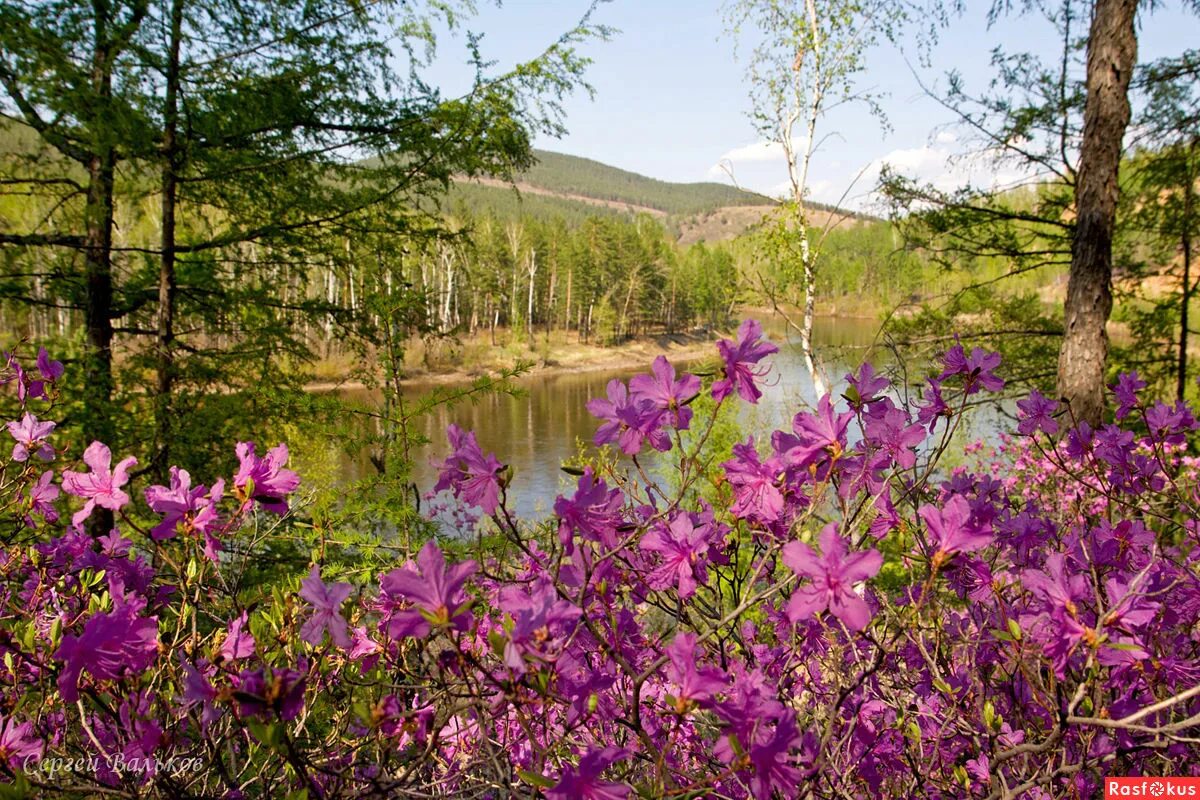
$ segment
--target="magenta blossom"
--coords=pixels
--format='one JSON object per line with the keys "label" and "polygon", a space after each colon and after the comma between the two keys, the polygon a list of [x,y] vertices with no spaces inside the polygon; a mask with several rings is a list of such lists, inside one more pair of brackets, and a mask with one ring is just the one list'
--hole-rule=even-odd
{"label": "magenta blossom", "polygon": [[819,399],[816,413],[800,413],[793,418],[793,435],[782,434],[777,437],[777,448],[790,466],[803,469],[828,458],[837,458],[845,450],[847,430],[855,414],[849,411],[837,412],[830,396],[827,392]]}
{"label": "magenta blossom", "polygon": [[72,524],[78,526],[89,517],[96,506],[117,512],[131,501],[129,495],[121,489],[129,480],[128,470],[138,463],[135,457],[128,457],[117,464],[110,472],[111,452],[107,446],[99,442],[94,442],[84,451],[83,462],[93,470],[87,473],[64,471],[62,481],[63,490],[69,494],[86,500],[85,506],[72,517]]}
{"label": "magenta blossom", "polygon": [[882,565],[882,555],[876,550],[872,549],[850,553],[846,541],[838,535],[836,523],[830,523],[820,532],[819,541],[822,552],[820,556],[807,544],[797,541],[789,542],[783,549],[782,556],[783,562],[799,576],[811,580],[794,592],[787,606],[787,617],[794,622],[807,619],[826,609],[853,631],[862,630],[871,619],[870,607],[854,589],[854,584],[869,579],[878,573]]}
{"label": "magenta blossom", "polygon": [[18,773],[41,760],[44,750],[44,742],[35,735],[32,723],[26,722],[17,723],[13,718],[0,715],[0,764],[5,764],[12,770]]}
{"label": "magenta blossom", "polygon": [[[469,560],[447,567],[443,554],[434,541],[426,543],[418,555],[415,565],[410,564],[391,571],[382,577],[380,581],[385,603],[389,606],[387,615],[388,631],[390,636],[423,638],[429,634],[433,626],[449,626],[460,631],[468,630],[473,617],[468,609],[470,602],[462,588],[477,569],[476,563]],[[396,610],[397,601],[409,601],[415,608]]]}
{"label": "magenta blossom", "polygon": [[682,713],[693,704],[705,707],[711,704],[716,694],[724,690],[728,682],[726,675],[717,667],[700,667],[697,663],[697,636],[693,633],[679,633],[665,650],[669,660],[666,670],[667,679],[678,688],[673,694],[676,702],[676,710]]}
{"label": "magenta blossom", "polygon": [[630,393],[636,398],[650,401],[655,407],[666,412],[677,429],[682,430],[688,429],[693,412],[686,404],[700,392],[701,382],[697,376],[686,374],[677,380],[675,370],[665,357],[660,355],[652,362],[652,375],[638,374],[629,380]]}
{"label": "magenta blossom", "polygon": [[637,455],[645,442],[656,450],[665,452],[671,448],[670,438],[662,428],[667,413],[650,400],[631,395],[623,382],[618,379],[611,379],[606,387],[606,398],[593,398],[585,405],[592,415],[604,421],[594,436],[594,443],[599,446],[615,441],[626,455]]}
{"label": "magenta blossom", "polygon": [[499,506],[500,479],[499,474],[504,468],[493,454],[484,455],[476,440],[474,432],[464,431],[454,424],[447,426],[447,436],[452,450],[439,469],[438,479],[434,487],[434,493],[448,489],[471,505],[480,508],[486,515],[494,514]]}
{"label": "magenta blossom", "polygon": [[614,746],[610,746],[599,750],[590,751],[581,757],[577,766],[566,766],[557,784],[546,790],[546,800],[623,800],[630,795],[630,787],[625,784],[602,781],[600,776],[610,765],[627,757],[627,752]]}
{"label": "magenta blossom", "polygon": [[288,511],[286,496],[295,491],[300,483],[299,476],[293,471],[284,468],[289,456],[287,445],[281,444],[270,450],[261,458],[257,456],[254,442],[237,443],[236,450],[240,463],[233,482],[236,495],[241,502],[243,510],[248,509],[252,501],[257,501],[263,509],[281,515]]}
{"label": "magenta blossom", "polygon": [[573,551],[573,538],[576,533],[586,539],[599,542],[606,548],[614,548],[617,542],[617,529],[622,523],[623,495],[619,489],[610,490],[604,480],[595,476],[593,469],[589,466],[579,478],[576,491],[570,499],[560,496],[555,500],[554,511],[559,520],[558,533],[560,541],[569,554]]}
{"label": "magenta blossom", "polygon": [[756,520],[765,523],[775,522],[779,519],[784,507],[784,498],[777,484],[782,470],[778,458],[769,458],[763,463],[755,447],[753,437],[749,437],[746,442],[733,445],[732,450],[734,458],[721,464],[734,491],[735,501],[730,511],[739,518]]}
{"label": "magenta blossom", "polygon": [[158,655],[158,617],[139,617],[140,604],[119,602],[112,612],[94,614],[88,619],[81,635],[66,634],[53,658],[64,663],[58,677],[58,687],[64,701],[73,704],[78,698],[78,686],[82,673],[86,671],[99,680],[114,680],[144,672]]}
{"label": "magenta blossom", "polygon": [[1115,415],[1117,420],[1123,419],[1138,405],[1138,393],[1147,386],[1146,382],[1140,379],[1136,371],[1119,373],[1117,382],[1110,387],[1113,391],[1118,403]]}
{"label": "magenta blossom", "polygon": [[757,384],[769,368],[755,368],[763,358],[778,352],[776,345],[762,338],[762,327],[756,320],[746,319],[739,326],[736,342],[724,339],[719,341],[717,346],[724,363],[725,378],[715,381],[712,386],[713,398],[719,402],[735,391],[747,402],[756,404],[762,396]]}
{"label": "magenta blossom", "polygon": [[234,661],[252,656],[256,649],[256,642],[249,630],[248,619],[248,612],[244,611],[230,622],[220,651],[222,657],[228,661]]}
{"label": "magenta blossom", "polygon": [[956,494],[946,501],[940,510],[928,504],[919,507],[918,513],[924,521],[929,532],[929,540],[934,549],[932,560],[935,566],[939,566],[956,553],[976,551],[990,544],[993,539],[991,532],[972,524],[970,505],[964,497]]}
{"label": "magenta blossom", "polygon": [[944,370],[937,380],[943,381],[952,376],[963,374],[965,382],[965,393],[969,395],[977,393],[980,389],[995,392],[1004,388],[1005,382],[994,374],[994,370],[1001,364],[1001,357],[998,353],[988,352],[979,347],[973,348],[969,356],[965,354],[964,347],[960,343],[947,351],[943,356]]}
{"label": "magenta blossom", "polygon": [[42,517],[46,523],[52,524],[59,519],[59,514],[54,505],[55,500],[60,496],[60,488],[52,482],[55,474],[51,471],[46,471],[41,477],[29,490],[28,503],[29,512],[25,517],[25,523],[27,527],[32,528],[38,527],[32,515],[36,514]]}
{"label": "magenta blossom", "polygon": [[1047,398],[1036,390],[1032,390],[1028,398],[1017,402],[1019,414],[1018,432],[1024,435],[1032,435],[1040,430],[1051,436],[1057,434],[1059,427],[1058,423],[1053,416],[1059,406],[1058,402]]}
{"label": "magenta blossom", "polygon": [[704,559],[710,547],[711,525],[703,524],[697,526],[689,513],[681,512],[675,515],[669,525],[659,524],[649,530],[643,537],[640,543],[641,549],[659,553],[661,563],[647,575],[647,583],[652,589],[659,590],[676,587],[681,599],[687,599],[694,593],[699,583],[708,579]]}
{"label": "magenta blossom", "polygon": [[52,446],[46,441],[57,425],[52,421],[39,422],[36,416],[26,412],[20,421],[11,421],[6,424],[10,433],[16,441],[12,451],[12,460],[25,463],[32,454],[44,461],[49,461],[54,458],[55,452]]}
{"label": "magenta blossom", "polygon": [[890,383],[886,378],[876,375],[873,365],[865,361],[861,366],[857,375],[847,374],[844,378],[847,383],[847,390],[843,396],[853,408],[858,409],[879,399],[879,394],[889,388]]}
{"label": "magenta blossom", "polygon": [[352,591],[351,583],[342,582],[327,584],[321,579],[318,567],[314,564],[309,576],[302,580],[299,596],[313,606],[313,614],[303,625],[300,632],[300,639],[317,647],[321,643],[327,630],[335,645],[344,650],[349,650],[352,645],[348,624],[340,610]]}

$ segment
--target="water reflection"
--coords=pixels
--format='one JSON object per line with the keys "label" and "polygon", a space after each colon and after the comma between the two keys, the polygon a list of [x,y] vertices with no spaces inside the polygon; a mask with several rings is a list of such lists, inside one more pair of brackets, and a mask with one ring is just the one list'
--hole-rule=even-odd
{"label": "water reflection", "polygon": [[[447,453],[444,431],[450,422],[475,432],[484,451],[493,451],[516,471],[511,494],[516,514],[527,517],[547,513],[567,479],[559,466],[578,452],[579,442],[590,443],[598,422],[585,410],[586,401],[604,394],[606,382],[615,377],[625,379],[647,367],[628,370],[549,374],[522,378],[523,396],[488,396],[450,408],[439,408],[417,421],[414,432],[422,435],[432,443],[417,450],[413,477],[422,491],[428,490],[436,480],[435,460]],[[765,321],[766,334],[782,348],[774,359],[762,402],[756,407],[746,407],[741,421],[747,432],[761,432],[788,425],[792,416],[800,409],[814,406],[817,400],[794,336],[790,337],[781,321]],[[883,355],[871,349],[879,326],[872,319],[819,319],[813,335],[836,395],[845,387],[842,377],[864,360]],[[353,478],[371,468],[367,464],[347,465]],[[415,383],[410,390],[416,395],[430,389]]]}

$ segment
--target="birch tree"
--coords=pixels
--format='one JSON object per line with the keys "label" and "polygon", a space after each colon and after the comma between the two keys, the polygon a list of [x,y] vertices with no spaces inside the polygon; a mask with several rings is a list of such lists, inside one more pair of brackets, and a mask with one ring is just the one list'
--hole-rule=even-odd
{"label": "birch tree", "polygon": [[[759,292],[799,335],[803,357],[818,396],[825,393],[828,385],[812,342],[816,306],[815,283],[823,238],[843,216],[836,208],[815,238],[811,229],[810,167],[824,137],[823,125],[830,111],[847,104],[864,103],[885,123],[873,94],[857,87],[857,79],[865,66],[867,52],[898,18],[897,5],[869,0],[835,0],[818,4],[815,0],[735,0],[726,7],[726,29],[739,42],[752,41],[746,68],[752,103],[751,121],[768,146],[781,150],[787,170],[788,197],[767,241],[767,250],[778,263],[772,275],[753,275]],[[796,320],[792,308],[800,308],[800,321]]]}

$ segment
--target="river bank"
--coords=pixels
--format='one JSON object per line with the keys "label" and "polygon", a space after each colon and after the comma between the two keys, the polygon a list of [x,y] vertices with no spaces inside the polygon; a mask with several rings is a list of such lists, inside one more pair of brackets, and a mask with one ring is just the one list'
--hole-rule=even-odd
{"label": "river bank", "polygon": [[[522,363],[533,364],[527,375],[548,375],[646,368],[658,355],[664,355],[673,362],[686,362],[715,357],[715,340],[731,336],[733,331],[713,330],[637,337],[616,345],[602,346],[592,342],[580,342],[575,332],[536,333],[532,344],[524,337],[498,331],[495,346],[488,332],[476,336],[414,341],[405,351],[406,382],[416,385],[427,385],[462,382],[512,369]],[[312,391],[361,388],[362,383],[353,376],[352,363],[347,359],[330,358],[320,361],[314,369],[314,380],[305,387]]]}

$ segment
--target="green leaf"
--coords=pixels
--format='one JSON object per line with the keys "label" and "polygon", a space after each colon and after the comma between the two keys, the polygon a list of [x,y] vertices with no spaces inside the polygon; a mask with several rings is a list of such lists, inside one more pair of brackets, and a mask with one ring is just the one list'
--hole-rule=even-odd
{"label": "green leaf", "polygon": [[522,769],[518,771],[518,775],[523,781],[532,785],[544,788],[550,788],[556,785],[556,781],[552,779],[531,771]]}

